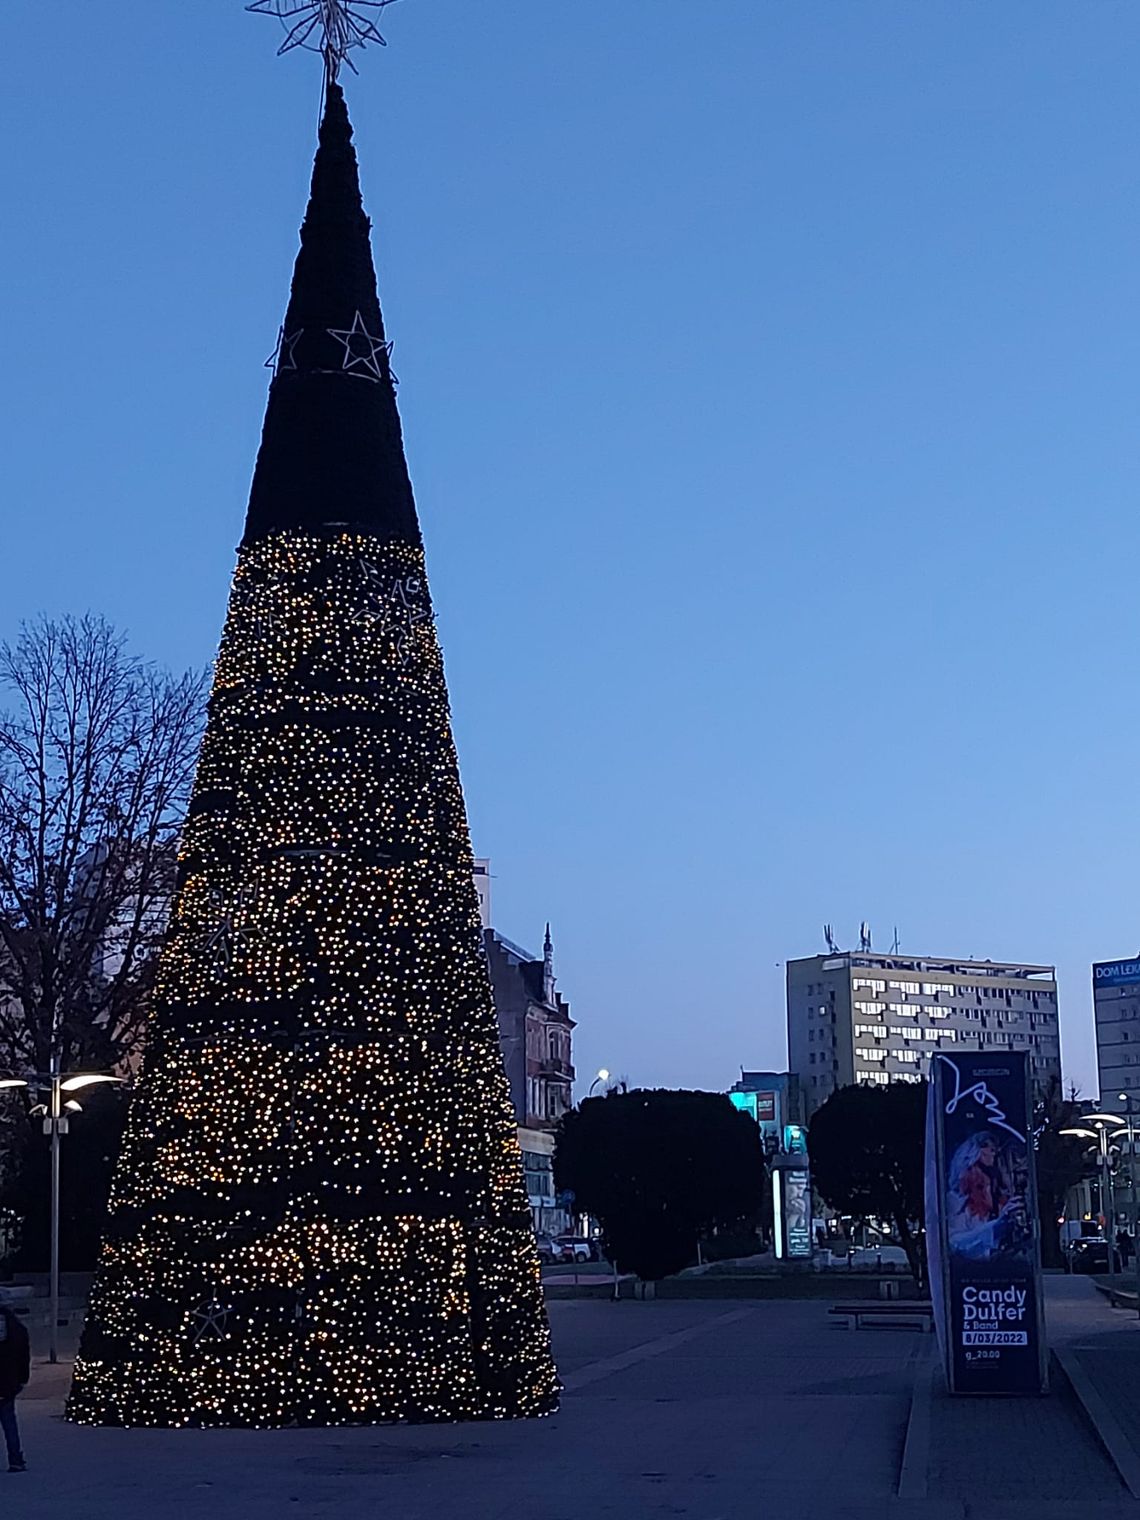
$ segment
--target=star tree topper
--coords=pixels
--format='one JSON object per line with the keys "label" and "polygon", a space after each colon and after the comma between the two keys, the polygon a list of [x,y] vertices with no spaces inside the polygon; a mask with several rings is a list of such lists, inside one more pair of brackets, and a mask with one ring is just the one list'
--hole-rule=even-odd
{"label": "star tree topper", "polygon": [[356,73],[355,67],[348,55],[351,50],[373,43],[384,46],[385,40],[368,13],[381,10],[393,0],[256,0],[246,8],[251,12],[276,16],[286,29],[286,37],[279,50],[279,56],[299,46],[320,52],[325,59],[327,79],[335,81],[344,62]]}

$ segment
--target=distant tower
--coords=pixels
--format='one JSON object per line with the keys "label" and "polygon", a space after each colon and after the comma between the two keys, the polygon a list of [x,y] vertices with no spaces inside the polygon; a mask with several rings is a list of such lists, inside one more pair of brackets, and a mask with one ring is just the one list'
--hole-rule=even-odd
{"label": "distant tower", "polygon": [[544,941],[543,984],[544,1001],[548,1004],[553,1006],[555,997],[555,981],[553,955],[553,943],[551,935],[551,925],[547,922]]}

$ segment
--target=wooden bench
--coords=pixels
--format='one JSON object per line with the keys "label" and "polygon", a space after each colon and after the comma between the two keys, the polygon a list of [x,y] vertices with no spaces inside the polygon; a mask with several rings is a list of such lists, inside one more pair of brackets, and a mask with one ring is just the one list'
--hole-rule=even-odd
{"label": "wooden bench", "polygon": [[933,1305],[928,1302],[907,1302],[903,1301],[881,1302],[869,1300],[858,1304],[836,1305],[829,1309],[828,1314],[845,1318],[849,1328],[853,1324],[856,1329],[864,1328],[865,1324],[877,1321],[888,1324],[908,1321],[919,1321],[924,1329],[933,1329]]}

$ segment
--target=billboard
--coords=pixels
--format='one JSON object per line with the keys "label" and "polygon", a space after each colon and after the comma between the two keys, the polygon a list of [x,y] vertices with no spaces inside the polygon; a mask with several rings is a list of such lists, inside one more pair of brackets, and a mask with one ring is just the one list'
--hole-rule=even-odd
{"label": "billboard", "polygon": [[1093,977],[1094,989],[1101,987],[1112,987],[1140,983],[1140,960],[1135,959],[1093,964]]}
{"label": "billboard", "polygon": [[738,1110],[747,1114],[755,1121],[757,1117],[757,1095],[753,1092],[747,1092],[731,1091],[728,1095],[731,1102]]}
{"label": "billboard", "polygon": [[783,1150],[789,1155],[798,1155],[806,1158],[808,1152],[807,1135],[806,1129],[799,1125],[788,1124],[784,1126],[783,1135]]}
{"label": "billboard", "polygon": [[936,1321],[949,1387],[953,1393],[1043,1393],[1046,1385],[1046,1353],[1043,1326],[1034,1158],[1030,1136],[1030,1088],[1026,1054],[980,1051],[933,1057],[929,1097],[926,1197],[928,1255]]}
{"label": "billboard", "polygon": [[812,1255],[810,1174],[805,1159],[796,1158],[793,1162],[780,1162],[773,1166],[772,1173],[775,1253],[778,1260],[810,1260]]}
{"label": "billboard", "polygon": [[730,1091],[728,1096],[737,1109],[748,1114],[759,1126],[766,1156],[778,1153],[782,1147],[782,1107],[780,1094],[775,1090],[761,1089],[745,1091]]}

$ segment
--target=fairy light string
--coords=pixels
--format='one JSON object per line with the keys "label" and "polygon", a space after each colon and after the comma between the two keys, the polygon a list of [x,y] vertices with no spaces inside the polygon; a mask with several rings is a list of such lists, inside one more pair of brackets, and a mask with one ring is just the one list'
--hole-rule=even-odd
{"label": "fairy light string", "polygon": [[265,432],[218,659],[144,1065],[132,1106],[67,1414],[78,1423],[136,1426],[260,1426],[510,1418],[550,1413],[558,1394],[529,1209],[488,979],[444,674],[406,465],[343,97],[332,83],[290,308],[273,365]]}

